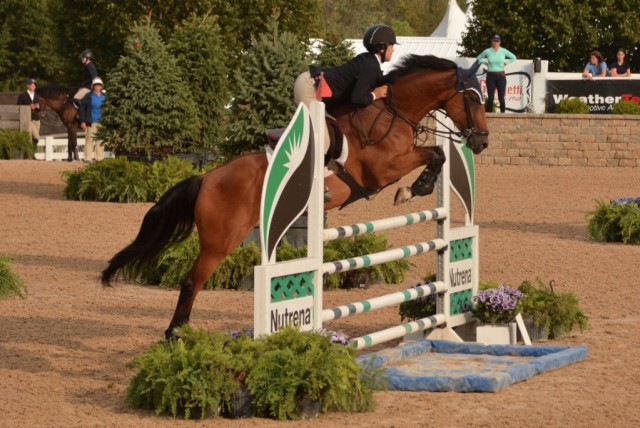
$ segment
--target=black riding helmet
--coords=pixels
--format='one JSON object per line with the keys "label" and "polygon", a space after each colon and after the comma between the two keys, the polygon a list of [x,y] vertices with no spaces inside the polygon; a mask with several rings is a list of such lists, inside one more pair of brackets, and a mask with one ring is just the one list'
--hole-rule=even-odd
{"label": "black riding helmet", "polygon": [[388,46],[397,44],[396,36],[391,27],[383,24],[377,24],[367,29],[363,37],[363,44],[368,51],[372,53],[382,53],[382,62],[384,62],[385,53]]}
{"label": "black riding helmet", "polygon": [[85,58],[93,59],[93,52],[90,50],[83,50],[80,55],[80,59]]}

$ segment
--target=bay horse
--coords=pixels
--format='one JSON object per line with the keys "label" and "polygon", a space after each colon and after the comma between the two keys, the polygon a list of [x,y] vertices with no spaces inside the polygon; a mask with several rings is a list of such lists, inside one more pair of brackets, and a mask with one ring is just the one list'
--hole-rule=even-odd
{"label": "bay horse", "polygon": [[[408,191],[409,198],[431,193],[445,158],[441,147],[418,147],[413,137],[421,129],[420,120],[433,110],[442,109],[449,115],[473,152],[478,155],[489,143],[482,95],[475,71],[458,68],[454,62],[431,56],[410,56],[387,75],[391,98],[378,100],[364,109],[338,109],[333,112],[349,143],[349,155],[344,168],[351,179],[349,185],[334,174],[326,178],[325,183],[333,197],[323,206],[326,211],[382,189],[421,166],[426,168]],[[132,280],[143,267],[153,266],[160,254],[170,246],[189,237],[195,224],[199,233],[200,252],[189,273],[181,280],[179,297],[173,317],[165,334],[167,339],[174,337],[174,329],[188,322],[195,298],[221,261],[235,249],[258,222],[262,187],[268,163],[265,152],[243,155],[203,175],[186,179],[167,191],[145,215],[137,236],[133,242],[114,255],[100,276],[103,285],[108,286],[118,275]]]}
{"label": "bay horse", "polygon": [[41,111],[44,116],[46,106],[57,114],[67,130],[68,144],[68,161],[79,160],[77,148],[77,132],[79,128],[78,111],[73,104],[73,97],[78,88],[50,87],[45,86],[36,89],[36,93],[39,95],[40,103],[42,107]]}

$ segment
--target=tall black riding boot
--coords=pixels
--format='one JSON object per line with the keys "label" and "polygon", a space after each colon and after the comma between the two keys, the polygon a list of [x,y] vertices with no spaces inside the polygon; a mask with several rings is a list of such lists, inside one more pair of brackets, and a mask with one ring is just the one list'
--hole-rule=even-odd
{"label": "tall black riding boot", "polygon": [[78,149],[76,147],[73,152],[74,160],[79,161]]}
{"label": "tall black riding boot", "polygon": [[73,155],[71,150],[69,150],[68,153],[68,157],[67,161],[70,162],[72,162],[73,158]]}

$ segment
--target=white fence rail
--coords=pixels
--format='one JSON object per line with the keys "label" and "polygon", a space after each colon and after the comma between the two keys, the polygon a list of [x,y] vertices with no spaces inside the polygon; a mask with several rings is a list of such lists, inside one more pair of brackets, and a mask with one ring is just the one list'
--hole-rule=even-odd
{"label": "white fence rail", "polygon": [[[68,144],[67,133],[63,134],[54,134],[45,136],[40,138],[37,147],[35,157],[36,160],[52,161],[55,160],[68,160],[68,152],[67,148]],[[85,143],[84,132],[78,132],[77,142],[78,156],[80,160],[84,160],[84,145]],[[108,158],[114,157],[114,153],[105,151],[104,156]],[[40,148],[44,148],[41,152]]]}

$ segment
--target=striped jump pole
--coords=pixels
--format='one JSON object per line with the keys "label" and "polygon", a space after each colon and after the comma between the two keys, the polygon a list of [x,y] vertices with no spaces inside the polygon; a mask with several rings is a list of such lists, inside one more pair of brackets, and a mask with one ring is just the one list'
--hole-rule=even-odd
{"label": "striped jump pole", "polygon": [[344,226],[323,230],[323,241],[326,242],[340,238],[355,236],[375,232],[383,231],[391,229],[425,222],[433,220],[442,220],[448,216],[448,210],[443,207],[433,209],[420,211],[404,215],[346,226]]}

